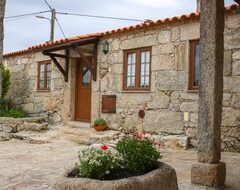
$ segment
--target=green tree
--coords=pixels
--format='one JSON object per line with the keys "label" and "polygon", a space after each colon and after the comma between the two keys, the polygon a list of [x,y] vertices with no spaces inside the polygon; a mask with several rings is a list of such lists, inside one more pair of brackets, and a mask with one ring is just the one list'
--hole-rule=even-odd
{"label": "green tree", "polygon": [[9,89],[11,83],[10,81],[10,77],[11,73],[10,75],[10,70],[3,65],[1,65],[2,79],[2,92],[1,97],[4,98],[4,97],[7,93]]}
{"label": "green tree", "polygon": [[[0,0],[0,64],[2,63],[3,55],[3,42],[4,34],[3,30],[4,32],[4,27],[3,22],[5,11],[5,2],[7,1],[3,0]],[[0,83],[1,85],[2,83],[2,77],[1,68],[0,70]],[[0,95],[2,95],[2,86],[0,85]]]}

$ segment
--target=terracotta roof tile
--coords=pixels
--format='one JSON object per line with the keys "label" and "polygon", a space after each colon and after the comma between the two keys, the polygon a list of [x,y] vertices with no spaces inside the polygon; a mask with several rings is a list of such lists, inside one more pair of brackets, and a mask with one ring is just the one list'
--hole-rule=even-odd
{"label": "terracotta roof tile", "polygon": [[[196,19],[200,17],[200,13],[198,12],[194,12],[196,13],[192,13],[179,16],[175,16],[171,18],[167,18],[162,20],[152,21],[148,23],[138,24],[134,26],[125,27],[112,30],[98,33],[90,34],[83,35],[79,36],[57,40],[53,42],[48,42],[41,44],[29,47],[28,49],[17,51],[5,54],[4,53],[4,57],[7,57],[20,54],[26,53],[31,51],[40,49],[46,47],[52,46],[60,44],[63,44],[68,42],[72,42],[77,40],[92,37],[100,37],[112,34],[124,32],[147,27],[152,26],[165,24],[170,23],[174,23],[174,22],[187,20]],[[240,7],[239,5],[235,4],[232,5],[228,7],[225,7],[226,12],[232,12]]]}

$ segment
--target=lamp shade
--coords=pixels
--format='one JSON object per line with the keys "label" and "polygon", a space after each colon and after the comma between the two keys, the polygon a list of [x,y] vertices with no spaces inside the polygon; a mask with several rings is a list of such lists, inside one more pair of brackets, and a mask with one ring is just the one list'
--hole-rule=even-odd
{"label": "lamp shade", "polygon": [[109,49],[109,43],[106,41],[104,41],[102,45],[103,45],[103,53],[106,54],[108,53]]}

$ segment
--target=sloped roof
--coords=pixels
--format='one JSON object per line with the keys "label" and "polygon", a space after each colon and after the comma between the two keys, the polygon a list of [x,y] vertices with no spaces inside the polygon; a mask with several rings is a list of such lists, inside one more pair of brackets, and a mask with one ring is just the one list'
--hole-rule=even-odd
{"label": "sloped roof", "polygon": [[[139,29],[145,28],[153,26],[157,26],[162,24],[175,23],[179,21],[183,21],[197,19],[201,16],[199,12],[193,12],[195,13],[186,14],[179,16],[175,16],[171,18],[167,18],[162,20],[153,21],[146,23],[139,24],[132,26],[120,28],[113,30],[93,34],[89,34],[62,39],[51,42],[48,42],[41,44],[29,47],[29,48],[22,50],[4,54],[3,56],[6,57],[27,53],[32,51],[36,51],[44,48],[62,44],[76,41],[93,37],[101,37],[113,34]],[[235,4],[232,5],[228,7],[224,7],[227,13],[232,12],[239,8],[239,5]]]}

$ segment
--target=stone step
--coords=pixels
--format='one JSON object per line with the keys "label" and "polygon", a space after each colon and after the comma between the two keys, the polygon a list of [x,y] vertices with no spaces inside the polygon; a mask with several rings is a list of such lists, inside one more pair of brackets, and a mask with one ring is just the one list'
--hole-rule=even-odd
{"label": "stone step", "polygon": [[98,142],[98,143],[103,142],[107,142],[113,139],[116,135],[120,133],[119,131],[111,130],[107,130],[98,132],[94,129],[92,128],[80,127],[76,127],[74,128],[70,126],[68,126],[60,129],[60,134],[61,138],[63,138],[79,144],[89,145]]}
{"label": "stone step", "polygon": [[91,125],[91,123],[84,122],[74,121],[69,121],[68,124],[69,125],[72,127],[90,127]]}

